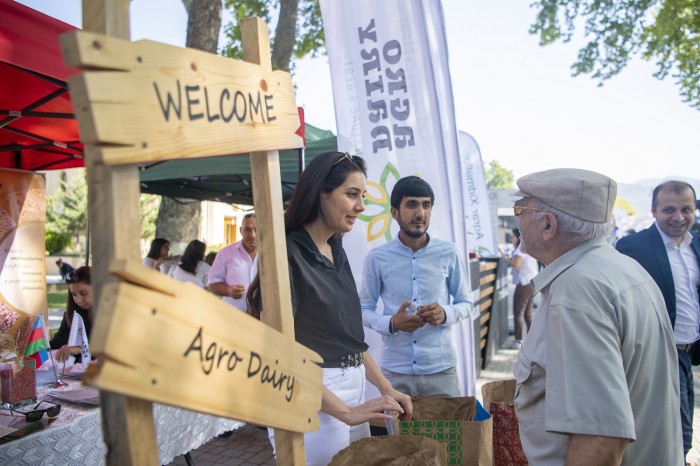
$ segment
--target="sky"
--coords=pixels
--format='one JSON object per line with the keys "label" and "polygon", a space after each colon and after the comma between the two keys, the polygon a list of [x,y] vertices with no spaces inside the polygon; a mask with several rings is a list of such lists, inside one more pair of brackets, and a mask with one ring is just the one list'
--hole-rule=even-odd
{"label": "sky", "polygon": [[[536,13],[524,0],[442,0],[443,5],[457,128],[470,134],[478,141],[484,163],[495,160],[519,177],[538,170],[566,167],[582,168],[601,172],[625,184],[644,179],[700,179],[700,112],[683,103],[672,79],[660,81],[653,77],[655,65],[636,57],[619,75],[599,86],[589,76],[571,77],[570,68],[583,41],[579,34],[571,43],[558,43],[544,47],[538,46],[538,38],[527,33]],[[295,73],[297,105],[304,107],[306,122],[323,129],[336,130],[330,70],[327,57],[300,60]],[[184,47],[187,18],[181,0],[131,0],[132,40],[147,39]],[[71,24],[81,27],[80,0],[18,0],[24,4]]]}

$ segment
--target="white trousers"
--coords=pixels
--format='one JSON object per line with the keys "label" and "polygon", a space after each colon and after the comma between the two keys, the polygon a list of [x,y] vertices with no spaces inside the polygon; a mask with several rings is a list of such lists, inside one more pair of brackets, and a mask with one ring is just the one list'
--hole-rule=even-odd
{"label": "white trousers", "polygon": [[[348,446],[353,441],[370,436],[369,423],[364,423],[357,426],[350,426],[329,415],[319,411],[320,430],[304,434],[305,451],[307,459],[307,466],[327,466],[335,454]],[[365,366],[344,369],[338,368],[323,368],[323,385],[351,407],[364,403],[365,391]],[[268,434],[274,451],[274,429],[268,429]]]}

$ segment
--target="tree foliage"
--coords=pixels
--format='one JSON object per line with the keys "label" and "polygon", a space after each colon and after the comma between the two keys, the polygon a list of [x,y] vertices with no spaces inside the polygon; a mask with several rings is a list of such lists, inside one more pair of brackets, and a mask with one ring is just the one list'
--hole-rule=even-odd
{"label": "tree foliage", "polygon": [[497,161],[493,160],[488,165],[484,171],[487,187],[490,190],[495,190],[512,189],[514,185],[514,176],[512,171],[504,167]]}
{"label": "tree foliage", "polygon": [[658,80],[671,76],[678,86],[683,101],[700,110],[700,13],[700,0],[536,0],[532,5],[537,11],[536,21],[530,28],[531,33],[539,35],[541,45],[550,44],[560,39],[567,42],[571,39],[578,23],[584,22],[585,37],[588,41],[579,51],[577,60],[572,66],[572,75],[589,74],[599,81],[599,85],[620,72],[634,56],[639,55],[646,60],[655,62],[658,68],[654,75]]}
{"label": "tree foliage", "polygon": [[156,195],[141,193],[139,201],[141,224],[141,233],[140,238],[146,240],[152,240],[155,236],[157,218],[161,201],[161,197]]}
{"label": "tree foliage", "polygon": [[232,14],[234,21],[224,26],[226,43],[222,51],[223,55],[234,58],[242,58],[240,20],[247,17],[258,16],[270,25],[273,17],[277,17],[277,24],[271,37],[272,61],[272,68],[280,70],[289,71],[292,57],[300,58],[308,54],[314,55],[324,50],[325,40],[319,2],[315,0],[224,0],[224,5]]}
{"label": "tree foliage", "polygon": [[61,175],[60,186],[54,195],[47,197],[46,202],[46,228],[48,236],[73,238],[75,241],[74,248],[80,244],[80,237],[86,233],[87,223],[87,183],[85,174],[69,180],[65,171]]}

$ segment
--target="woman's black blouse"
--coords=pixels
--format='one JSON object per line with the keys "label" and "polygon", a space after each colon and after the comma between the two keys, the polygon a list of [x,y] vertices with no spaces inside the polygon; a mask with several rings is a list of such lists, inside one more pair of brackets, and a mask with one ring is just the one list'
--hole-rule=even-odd
{"label": "woman's black blouse", "polygon": [[294,315],[295,336],[297,341],[315,351],[327,362],[339,360],[342,356],[364,352],[369,348],[364,339],[360,300],[346,254],[339,240],[333,236],[329,241],[333,255],[333,264],[322,255],[305,229],[301,228],[287,234],[287,251],[291,286],[292,304]]}

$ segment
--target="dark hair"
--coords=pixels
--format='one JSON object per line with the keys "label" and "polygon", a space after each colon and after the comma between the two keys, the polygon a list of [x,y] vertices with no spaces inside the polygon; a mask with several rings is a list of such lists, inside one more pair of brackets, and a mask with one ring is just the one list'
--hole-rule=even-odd
{"label": "dark hair", "polygon": [[83,266],[76,269],[66,276],[66,283],[71,284],[80,283],[84,283],[91,284],[91,270],[90,266]]}
{"label": "dark hair", "polygon": [[315,220],[319,215],[323,215],[321,208],[321,194],[331,192],[344,183],[350,174],[356,172],[362,172],[366,177],[367,173],[365,161],[361,157],[339,152],[326,152],[315,157],[301,174],[284,215],[286,234]]}
{"label": "dark hair", "polygon": [[512,229],[512,233],[513,233],[516,238],[517,236],[518,242],[519,244],[520,242],[521,237],[521,233],[518,227]]}
{"label": "dark hair", "polygon": [[[66,284],[76,284],[81,283],[91,285],[91,270],[90,266],[83,266],[76,269],[66,277]],[[66,313],[66,320],[69,326],[72,324],[72,319],[75,312],[79,307],[76,303],[71,292],[69,290],[67,298]]]}
{"label": "dark hair", "polygon": [[210,251],[205,257],[204,261],[209,265],[213,265],[213,263],[216,257],[217,253],[216,251]]}
{"label": "dark hair", "polygon": [[160,251],[163,245],[171,243],[167,239],[163,238],[155,238],[152,242],[150,246],[149,253],[148,251],[147,257],[153,259],[158,259],[160,256]]}
{"label": "dark hair", "polygon": [[692,185],[686,182],[673,180],[662,183],[654,188],[652,195],[652,210],[656,209],[657,203],[657,198],[660,191],[664,190],[668,190],[674,194],[679,195],[685,190],[688,189],[692,192],[694,200],[698,200],[697,199],[696,193]]}
{"label": "dark hair", "polygon": [[[329,193],[344,183],[350,174],[360,172],[367,176],[366,162],[361,157],[339,152],[326,152],[315,157],[301,174],[284,215],[286,233],[293,231],[323,215],[321,207],[321,194]],[[259,272],[250,285],[246,296],[247,312],[259,319],[262,306]]]}
{"label": "dark hair", "polygon": [[404,197],[430,197],[431,205],[434,203],[434,193],[430,185],[424,180],[416,176],[406,176],[408,177],[401,178],[395,185],[392,191],[390,203],[392,208],[399,209],[401,202]]}
{"label": "dark hair", "polygon": [[179,267],[189,273],[195,274],[198,263],[204,259],[206,244],[198,240],[192,240],[187,246],[178,264]]}
{"label": "dark hair", "polygon": [[252,212],[244,215],[243,219],[255,218],[255,214],[256,213]]}

